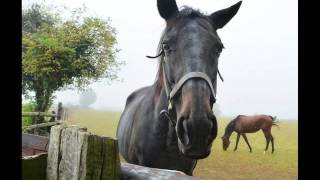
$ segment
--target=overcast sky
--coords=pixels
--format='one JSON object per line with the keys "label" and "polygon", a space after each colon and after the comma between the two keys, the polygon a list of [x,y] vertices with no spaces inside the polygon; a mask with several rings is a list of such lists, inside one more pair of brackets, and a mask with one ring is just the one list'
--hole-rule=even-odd
{"label": "overcast sky", "polygon": [[[219,68],[225,81],[218,80],[217,102],[223,115],[234,116],[241,114],[266,114],[275,115],[279,118],[292,119],[298,119],[298,0],[243,0],[241,7],[233,19],[223,28],[217,31],[225,47],[220,57]],[[47,4],[64,5],[69,8],[75,8],[85,4],[91,12],[102,17],[111,17],[111,24],[117,31],[118,46],[121,50],[117,56],[119,60],[127,62],[118,73],[123,82],[114,82],[109,85],[104,82],[95,83],[91,85],[97,95],[97,101],[92,107],[122,111],[127,97],[131,92],[143,86],[151,85],[155,80],[157,69],[157,62],[144,57],[148,55],[155,55],[156,50],[160,35],[165,26],[165,21],[159,16],[155,0],[77,0],[47,0]],[[177,0],[178,6],[188,5],[209,14],[217,10],[228,7],[239,1],[231,0]],[[69,90],[56,93],[56,102],[60,101],[66,103],[77,104],[79,100],[79,93]],[[31,0],[23,0],[23,6],[37,1]]]}

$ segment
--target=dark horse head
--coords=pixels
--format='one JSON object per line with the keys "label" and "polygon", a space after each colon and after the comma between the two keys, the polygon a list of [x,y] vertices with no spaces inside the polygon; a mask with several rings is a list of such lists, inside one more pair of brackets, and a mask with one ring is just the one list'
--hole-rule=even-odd
{"label": "dark horse head", "polygon": [[213,105],[216,101],[216,91],[218,68],[218,59],[224,47],[222,42],[217,33],[217,30],[225,26],[237,12],[241,4],[241,1],[230,7],[208,15],[202,13],[189,7],[185,7],[179,10],[175,0],[158,0],[157,4],[160,15],[166,22],[166,27],[159,43],[159,54],[161,54],[160,68],[158,73],[159,87],[164,87],[168,98],[169,114],[175,128],[178,139],[178,145],[180,152],[184,155],[193,159],[199,159],[207,157],[210,153],[212,143],[217,135],[217,121],[212,109]]}

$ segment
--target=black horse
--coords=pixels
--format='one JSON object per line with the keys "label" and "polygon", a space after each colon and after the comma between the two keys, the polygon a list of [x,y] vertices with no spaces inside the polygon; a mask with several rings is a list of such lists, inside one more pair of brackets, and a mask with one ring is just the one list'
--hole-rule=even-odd
{"label": "black horse", "polygon": [[121,116],[117,131],[117,137],[121,154],[127,162],[149,167],[176,170],[182,171],[191,176],[198,160],[206,157],[210,154],[212,143],[217,135],[217,121],[212,111],[212,107],[216,100],[216,89],[218,69],[218,58],[223,48],[223,45],[216,31],[228,23],[237,12],[241,4],[241,1],[231,7],[215,12],[210,15],[206,15],[189,7],[185,7],[179,11],[175,0],[158,0],[157,5],[160,16],[166,20],[166,27],[160,40],[158,48],[158,55],[153,58],[160,57],[159,68],[156,80],[153,85],[139,89],[134,92],[128,97],[124,111]]}

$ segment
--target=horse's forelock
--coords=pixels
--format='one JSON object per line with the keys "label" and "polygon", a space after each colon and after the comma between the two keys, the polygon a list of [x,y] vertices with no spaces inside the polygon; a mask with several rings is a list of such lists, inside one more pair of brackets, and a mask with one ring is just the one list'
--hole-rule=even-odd
{"label": "horse's forelock", "polygon": [[177,18],[192,17],[208,17],[203,13],[199,11],[201,10],[197,10],[192,8],[188,6],[182,6],[177,15]]}

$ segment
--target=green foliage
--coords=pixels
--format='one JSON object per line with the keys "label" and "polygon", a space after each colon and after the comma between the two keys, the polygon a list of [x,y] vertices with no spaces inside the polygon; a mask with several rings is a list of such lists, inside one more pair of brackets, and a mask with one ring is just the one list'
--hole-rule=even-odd
{"label": "green foliage", "polygon": [[47,25],[51,27],[58,21],[58,16],[54,14],[51,14],[47,12],[48,10],[43,6],[39,4],[32,4],[30,8],[26,9],[23,9],[22,24],[22,30],[23,34],[26,33],[34,33],[40,30],[41,26],[43,25]]}
{"label": "green foliage", "polygon": [[96,100],[96,93],[92,90],[94,89],[89,88],[91,89],[89,89],[83,92],[80,96],[79,103],[80,101],[80,106],[85,107],[87,107],[94,103]]}
{"label": "green foliage", "polygon": [[66,88],[74,88],[83,89],[91,83],[103,78],[110,80],[116,79],[121,62],[116,61],[116,54],[119,50],[115,47],[117,42],[115,29],[109,25],[109,21],[96,17],[85,17],[83,11],[73,11],[73,16],[63,22],[59,16],[49,11],[45,7],[38,5],[34,5],[29,9],[23,10],[22,21],[23,32],[22,43],[22,91],[25,96],[28,96],[29,92],[35,92],[36,111],[46,111],[52,102],[54,92]]}
{"label": "green foliage", "polygon": [[[32,112],[34,107],[35,106],[31,103],[25,103],[27,104],[23,104],[22,107],[22,112]],[[32,117],[22,117],[22,127],[32,125]]]}

